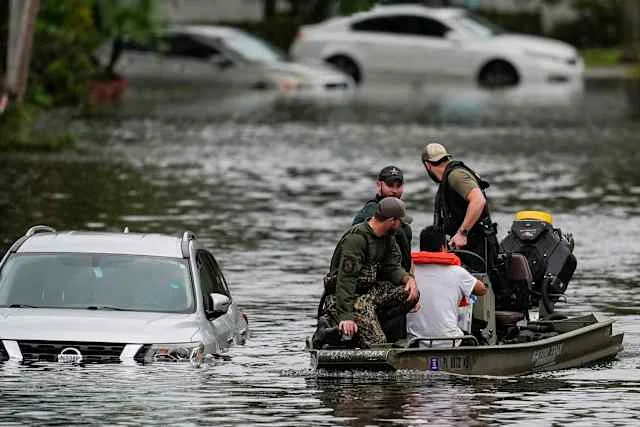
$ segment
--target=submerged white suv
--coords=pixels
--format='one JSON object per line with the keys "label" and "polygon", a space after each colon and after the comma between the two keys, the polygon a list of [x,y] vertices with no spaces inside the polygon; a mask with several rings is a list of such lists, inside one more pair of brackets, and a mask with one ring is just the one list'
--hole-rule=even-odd
{"label": "submerged white suv", "polygon": [[189,231],[177,236],[149,234],[102,232],[57,232],[48,226],[34,226],[13,244],[0,262],[0,361],[12,360],[28,364],[40,362],[85,363],[150,363],[160,361],[188,361],[197,364],[208,357],[221,355],[230,344],[244,342],[248,334],[247,318],[236,306],[221,270],[212,254],[200,245],[195,235]]}

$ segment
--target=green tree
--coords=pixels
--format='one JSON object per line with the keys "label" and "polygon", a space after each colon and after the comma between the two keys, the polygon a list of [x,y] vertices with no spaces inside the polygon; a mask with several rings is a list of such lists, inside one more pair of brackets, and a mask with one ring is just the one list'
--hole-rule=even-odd
{"label": "green tree", "polygon": [[101,42],[109,41],[112,45],[110,57],[101,73],[105,78],[114,78],[114,68],[122,52],[124,41],[134,41],[140,43],[148,43],[157,30],[160,22],[155,13],[154,2],[150,0],[94,0],[92,11],[96,28]]}
{"label": "green tree", "polygon": [[[33,103],[44,106],[76,104],[84,100],[88,80],[97,76],[113,76],[113,69],[119,57],[123,40],[145,41],[152,36],[157,27],[152,0],[127,1],[123,0],[46,0],[41,3],[41,8],[36,24],[28,94],[28,99]],[[113,48],[109,60],[102,68],[94,57],[95,50],[107,41],[113,41]]]}
{"label": "green tree", "polygon": [[[39,109],[49,107],[84,104],[86,98],[88,81],[99,75],[113,75],[113,68],[118,58],[118,50],[114,48],[109,61],[102,67],[93,56],[99,46],[110,40],[133,40],[142,41],[151,37],[158,24],[151,0],[42,0],[34,29],[34,39],[25,104],[13,104],[0,118],[0,150],[19,148],[23,150],[55,149],[69,144],[71,140],[68,134],[56,135],[48,125],[43,126],[39,117]],[[40,126],[47,129],[39,133],[34,128]],[[6,5],[6,1],[0,0],[1,4]]]}
{"label": "green tree", "polygon": [[374,6],[376,2],[375,0],[340,0],[340,13],[343,15],[349,15],[360,11],[367,10]]}

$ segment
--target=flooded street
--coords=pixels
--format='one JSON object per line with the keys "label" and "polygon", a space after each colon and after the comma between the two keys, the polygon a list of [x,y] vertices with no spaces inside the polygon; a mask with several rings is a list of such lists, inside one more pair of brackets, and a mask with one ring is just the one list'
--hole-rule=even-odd
{"label": "flooded street", "polygon": [[[257,96],[220,100],[177,100],[169,104],[140,103],[119,115],[74,119],[69,126],[78,137],[78,152],[58,154],[1,154],[0,159],[0,253],[34,224],[46,224],[58,229],[129,230],[136,232],[176,233],[191,229],[211,249],[225,271],[234,298],[248,316],[253,335],[245,346],[231,348],[230,357],[196,369],[189,366],[0,366],[0,423],[17,424],[351,425],[516,425],[632,425],[640,420],[640,300],[637,267],[640,263],[640,168],[638,110],[621,84],[587,85],[584,95],[556,90],[491,93],[461,89],[433,92],[427,87],[410,97],[411,89],[396,91],[345,106],[291,104]],[[421,228],[432,223],[434,189],[419,160],[426,142],[442,142],[456,158],[464,160],[492,184],[488,194],[501,239],[507,233],[516,210],[543,209],[553,213],[554,225],[575,236],[578,267],[566,293],[569,303],[558,308],[568,314],[602,313],[616,320],[613,332],[625,332],[624,349],[615,360],[591,367],[516,378],[469,378],[411,372],[323,377],[311,371],[303,340],[313,332],[316,306],[321,293],[321,277],[326,271],[336,242],[362,204],[374,194],[376,172],[391,163],[405,171],[405,198],[413,222],[414,248]]]}

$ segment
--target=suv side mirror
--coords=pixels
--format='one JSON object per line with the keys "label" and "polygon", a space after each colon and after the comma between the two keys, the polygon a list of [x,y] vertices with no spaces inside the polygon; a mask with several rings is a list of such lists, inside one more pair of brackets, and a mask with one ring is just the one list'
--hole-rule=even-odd
{"label": "suv side mirror", "polygon": [[231,301],[229,297],[225,295],[217,293],[211,293],[209,295],[212,309],[207,312],[207,317],[211,318],[215,318],[227,313],[231,304]]}

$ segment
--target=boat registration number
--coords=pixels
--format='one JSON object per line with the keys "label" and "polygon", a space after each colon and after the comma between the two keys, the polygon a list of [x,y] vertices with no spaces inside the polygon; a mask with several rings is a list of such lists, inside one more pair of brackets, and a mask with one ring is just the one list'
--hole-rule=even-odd
{"label": "boat registration number", "polygon": [[470,356],[447,356],[445,357],[434,357],[430,358],[429,363],[429,370],[432,371],[447,370],[468,369],[470,366]]}

